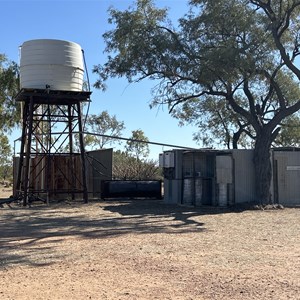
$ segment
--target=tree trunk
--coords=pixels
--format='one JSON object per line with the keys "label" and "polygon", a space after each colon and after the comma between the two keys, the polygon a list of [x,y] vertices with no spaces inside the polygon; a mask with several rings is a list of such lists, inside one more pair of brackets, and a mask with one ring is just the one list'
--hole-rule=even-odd
{"label": "tree trunk", "polygon": [[241,131],[240,130],[236,132],[233,134],[232,143],[233,150],[234,149],[238,149],[238,142],[241,135]]}
{"label": "tree trunk", "polygon": [[257,202],[260,204],[270,204],[272,200],[271,197],[271,191],[270,191],[272,175],[271,156],[270,148],[272,140],[271,134],[262,133],[257,136],[254,151],[255,180],[256,186],[256,190]]}

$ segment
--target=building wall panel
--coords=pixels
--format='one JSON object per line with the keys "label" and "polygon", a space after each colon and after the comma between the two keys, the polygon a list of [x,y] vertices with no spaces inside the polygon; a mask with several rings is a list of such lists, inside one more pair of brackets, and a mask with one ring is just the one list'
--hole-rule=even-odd
{"label": "building wall panel", "polygon": [[256,201],[255,190],[255,178],[253,161],[253,157],[254,151],[252,150],[247,150],[237,149],[232,151],[234,163],[234,200],[236,204],[241,203],[254,202]]}
{"label": "building wall panel", "polygon": [[277,168],[277,181],[278,203],[285,205],[300,205],[300,152],[296,151],[297,152],[287,151],[274,151],[274,159],[277,163],[276,162]]}

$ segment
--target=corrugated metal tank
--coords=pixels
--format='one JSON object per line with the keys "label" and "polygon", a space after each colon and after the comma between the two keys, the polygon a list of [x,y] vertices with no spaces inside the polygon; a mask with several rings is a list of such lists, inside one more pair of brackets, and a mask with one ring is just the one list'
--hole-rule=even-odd
{"label": "corrugated metal tank", "polygon": [[20,70],[20,84],[21,88],[32,88],[45,89],[48,84],[52,90],[73,91],[82,91],[84,69],[82,51],[81,47],[76,43],[68,41],[48,39],[38,39],[24,42],[21,47]]}

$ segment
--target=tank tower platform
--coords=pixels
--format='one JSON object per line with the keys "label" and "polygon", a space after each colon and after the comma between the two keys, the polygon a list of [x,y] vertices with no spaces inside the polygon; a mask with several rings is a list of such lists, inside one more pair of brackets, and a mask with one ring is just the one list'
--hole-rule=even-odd
{"label": "tank tower platform", "polygon": [[53,199],[66,197],[74,199],[77,194],[82,194],[83,202],[88,202],[88,197],[86,177],[85,155],[83,131],[82,108],[90,99],[91,92],[83,91],[84,61],[83,49],[76,42],[48,39],[38,39],[24,42],[21,48],[20,73],[20,92],[15,96],[15,101],[20,103],[22,108],[22,134],[20,139],[21,143],[19,157],[15,157],[14,168],[14,198],[22,199],[24,206],[37,199],[41,199],[47,202]]}
{"label": "tank tower platform", "polygon": [[[75,194],[82,193],[84,202],[88,202],[86,177],[85,154],[83,135],[81,108],[82,103],[89,101],[91,92],[63,91],[40,89],[27,89],[23,88],[14,99],[23,104],[21,145],[16,177],[17,178],[15,192],[17,197],[23,199],[23,205],[27,205],[31,201],[35,199],[44,199],[48,202],[51,197],[59,195],[70,195],[74,200]],[[74,151],[74,143],[77,142],[77,151]]]}

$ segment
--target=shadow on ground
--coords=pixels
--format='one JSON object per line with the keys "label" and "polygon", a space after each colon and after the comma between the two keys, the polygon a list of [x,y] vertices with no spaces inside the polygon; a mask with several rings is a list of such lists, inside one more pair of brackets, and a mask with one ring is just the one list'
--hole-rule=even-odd
{"label": "shadow on ground", "polygon": [[[41,265],[50,264],[63,258],[63,253],[59,254],[59,245],[60,241],[73,238],[84,239],[101,239],[112,238],[126,234],[154,234],[158,233],[179,234],[190,232],[201,232],[206,230],[204,222],[192,218],[208,213],[202,209],[183,207],[172,205],[166,205],[160,200],[111,200],[107,201],[95,201],[88,204],[76,203],[56,203],[49,206],[43,205],[34,205],[28,209],[14,205],[0,209],[0,246],[1,250],[0,257],[0,268],[12,265],[24,264]],[[36,251],[41,255],[51,254],[52,259],[41,262],[30,259]]]}

